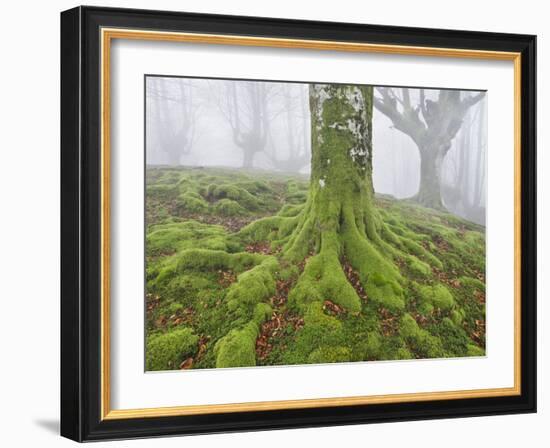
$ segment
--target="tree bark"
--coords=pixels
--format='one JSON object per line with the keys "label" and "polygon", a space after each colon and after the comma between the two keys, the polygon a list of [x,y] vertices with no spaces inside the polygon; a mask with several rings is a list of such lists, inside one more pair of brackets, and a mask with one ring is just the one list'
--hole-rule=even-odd
{"label": "tree bark", "polygon": [[425,206],[436,209],[444,209],[441,192],[441,179],[443,159],[442,152],[435,149],[425,148],[420,150],[420,180],[418,194],[414,197],[417,202]]}
{"label": "tree bark", "polygon": [[342,222],[353,220],[349,224],[358,224],[363,233],[370,222],[369,215],[371,210],[374,191],[372,181],[372,88],[359,86],[313,85],[310,90],[312,145],[311,176],[310,194],[312,211],[316,214],[321,228],[336,230]]}
{"label": "tree bark", "polygon": [[[288,294],[287,307],[304,315],[304,329],[319,329],[319,334],[338,331],[339,324],[337,319],[324,313],[324,306],[329,300],[351,314],[360,314],[367,300],[378,309],[384,309],[394,313],[406,313],[405,280],[398,266],[406,266],[418,275],[431,276],[430,266],[415,255],[428,259],[434,266],[442,268],[442,263],[419,244],[395,233],[383,221],[375,204],[372,177],[372,87],[311,84],[309,93],[311,120],[311,176],[308,199],[294,216],[277,215],[254,221],[239,231],[238,236],[242,241],[271,241],[272,247],[278,247],[280,262],[269,259],[242,275],[233,291],[230,303],[236,309],[241,306],[237,300],[242,295],[242,309],[250,316],[252,312],[245,304],[257,302],[257,297],[249,297],[250,289],[247,285],[266,284],[275,290],[275,272],[285,265],[303,266],[303,270]],[[319,353],[323,348],[332,349],[337,342],[328,342],[315,338],[302,350],[309,356],[315,355],[316,362],[331,362],[329,355]],[[238,366],[226,362],[225,355],[236,350],[234,333],[218,342],[217,367]],[[254,362],[254,339],[249,339],[247,345],[240,348]],[[252,321],[246,331],[258,329],[258,322]],[[349,279],[350,272],[360,281]],[[357,288],[360,282],[362,294]]]}
{"label": "tree bark", "polygon": [[[390,250],[379,234],[383,225],[374,205],[374,192],[372,180],[372,86],[310,85],[310,94],[312,158],[311,163],[311,180],[308,199],[287,242],[283,248],[283,257],[294,262],[301,260],[311,255],[297,284],[288,298],[294,306],[305,309],[313,302],[320,302],[329,297],[337,304],[352,312],[360,312],[361,301],[352,285],[348,281],[342,267],[342,259],[346,259],[359,274],[373,300],[386,298],[393,303],[402,304],[401,290],[398,284],[401,275],[391,261]],[[376,278],[378,283],[367,283],[368,278]]]}

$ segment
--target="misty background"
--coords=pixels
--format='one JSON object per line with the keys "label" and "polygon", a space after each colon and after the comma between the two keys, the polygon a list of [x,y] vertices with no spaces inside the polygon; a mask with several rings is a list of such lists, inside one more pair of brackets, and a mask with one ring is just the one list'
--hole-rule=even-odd
{"label": "misty background", "polygon": [[[146,165],[219,166],[308,174],[310,169],[310,126],[308,84],[275,82],[218,80],[147,76],[146,81]],[[441,172],[441,193],[444,205],[450,212],[485,226],[487,170],[487,95],[468,110],[443,160]],[[411,137],[397,129],[386,115],[374,107],[373,116],[373,179],[375,191],[381,194],[388,194],[400,199],[414,196],[418,192],[420,177],[420,157],[418,147]],[[435,104],[441,92],[436,89],[393,88],[375,87],[375,95],[388,94],[398,102],[402,102],[404,92],[414,108],[420,105],[424,94],[424,104]],[[468,98],[477,92],[461,91],[460,98]]]}

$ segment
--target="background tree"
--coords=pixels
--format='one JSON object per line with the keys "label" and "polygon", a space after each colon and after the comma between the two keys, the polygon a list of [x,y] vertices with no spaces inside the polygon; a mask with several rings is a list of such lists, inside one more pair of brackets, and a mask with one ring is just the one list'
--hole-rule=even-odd
{"label": "background tree", "polygon": [[485,206],[484,202],[486,161],[486,150],[485,129],[486,123],[485,102],[481,102],[477,107],[472,108],[465,118],[461,129],[456,138],[453,149],[447,157],[446,164],[450,172],[449,179],[443,184],[442,195],[448,208],[463,217],[480,224],[485,224]]}
{"label": "background tree", "polygon": [[391,120],[394,127],[409,136],[414,142],[419,150],[421,169],[419,190],[414,199],[425,206],[438,209],[444,208],[442,203],[441,184],[442,165],[446,155],[451,148],[452,142],[461,127],[465,115],[472,106],[484,98],[485,93],[481,92],[474,95],[463,96],[459,90],[440,90],[436,101],[426,98],[424,89],[419,89],[419,98],[415,105],[411,99],[410,90],[406,88],[389,88],[381,87],[376,89],[377,94],[374,98],[374,106]]}
{"label": "background tree", "polygon": [[242,150],[243,154],[242,167],[251,169],[256,154],[265,150],[269,133],[270,119],[271,119],[268,108],[273,90],[273,85],[262,82],[241,82],[227,81],[222,84],[216,86],[222,90],[214,93],[213,97],[220,111],[231,129],[234,144]]}
{"label": "background tree", "polygon": [[280,113],[284,121],[284,127],[286,138],[286,158],[282,158],[278,156],[276,146],[269,155],[271,163],[276,170],[287,172],[298,172],[303,168],[309,165],[311,159],[309,134],[307,131],[309,124],[309,116],[308,93],[307,86],[298,84],[282,83],[278,86],[281,94],[282,104]]}
{"label": "background tree", "polygon": [[194,102],[193,85],[178,78],[170,78],[152,77],[147,80],[147,98],[154,123],[148,124],[156,126],[157,131],[155,135],[158,141],[158,149],[165,154],[168,165],[180,165],[182,156],[190,153],[196,140],[197,132],[197,114],[200,106]]}

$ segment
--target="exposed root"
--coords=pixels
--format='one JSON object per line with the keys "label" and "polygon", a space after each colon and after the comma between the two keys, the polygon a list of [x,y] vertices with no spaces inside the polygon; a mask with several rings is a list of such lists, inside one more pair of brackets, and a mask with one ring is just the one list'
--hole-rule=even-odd
{"label": "exposed root", "polygon": [[404,280],[396,266],[391,262],[391,258],[385,257],[377,247],[367,239],[362,237],[355,225],[354,221],[347,219],[343,235],[346,256],[350,263],[357,272],[365,288],[368,298],[391,310],[403,310],[405,305],[402,285]]}
{"label": "exposed root", "polygon": [[291,292],[289,297],[290,305],[302,310],[311,302],[329,300],[341,306],[352,313],[358,313],[361,309],[361,302],[354,288],[348,281],[343,271],[339,255],[340,249],[336,232],[326,232],[322,234],[321,250],[319,254],[314,256],[309,259],[295,287]]}
{"label": "exposed root", "polygon": [[[302,273],[288,295],[288,307],[304,317],[302,323],[307,331],[299,339],[308,341],[307,332],[318,333],[332,327],[333,336],[323,343],[313,339],[303,349],[309,351],[309,362],[330,362],[349,358],[350,354],[345,348],[338,346],[339,319],[344,313],[359,314],[363,304],[370,300],[380,308],[380,334],[390,336],[397,334],[401,321],[399,317],[405,310],[406,300],[404,289],[408,282],[401,274],[399,266],[403,266],[418,277],[426,277],[442,266],[441,261],[418,242],[409,237],[406,230],[387,225],[368,203],[328,211],[321,220],[310,201],[303,207],[295,216],[276,216],[255,221],[240,231],[236,236],[249,244],[257,252],[260,243],[263,253],[268,253],[266,241],[271,241],[271,245],[280,248],[280,259],[295,264],[307,259]],[[228,356],[228,349],[232,351],[241,364],[252,362],[253,350],[259,360],[266,359],[272,348],[271,339],[279,332],[281,313],[275,311],[265,319],[238,320],[240,326],[220,340],[216,364],[220,367],[233,365]],[[250,316],[253,308],[273,296],[276,285],[276,271],[279,266],[271,257],[241,275],[227,294],[227,302],[230,310],[241,316]],[[406,336],[417,352],[423,350],[430,354],[439,353],[439,347],[431,347],[438,340],[422,329],[416,330],[407,320],[409,331]],[[439,289],[435,294],[425,290],[421,298],[427,308],[439,299]],[[436,305],[450,308],[452,304],[441,302]],[[282,304],[272,302],[276,307]]]}
{"label": "exposed root", "polygon": [[250,270],[240,274],[237,278],[237,282],[232,285],[227,294],[226,299],[229,310],[240,317],[245,317],[250,315],[255,305],[270,297],[275,291],[275,286],[274,273],[279,265],[275,257],[268,257],[260,264]]}

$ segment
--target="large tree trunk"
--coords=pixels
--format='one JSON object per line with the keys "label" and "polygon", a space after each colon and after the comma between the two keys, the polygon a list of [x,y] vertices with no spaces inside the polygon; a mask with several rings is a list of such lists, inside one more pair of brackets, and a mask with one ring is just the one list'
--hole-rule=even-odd
{"label": "large tree trunk", "polygon": [[[371,221],[370,216],[374,191],[372,181],[372,88],[357,86],[313,85],[310,89],[310,101],[312,113],[312,151],[310,195],[312,211],[317,217],[320,228],[338,230],[341,224],[358,225],[363,233]],[[348,219],[354,222],[347,223]]]}
{"label": "large tree trunk", "polygon": [[426,148],[420,150],[420,165],[421,163],[419,191],[415,197],[416,201],[425,206],[436,209],[443,209],[441,190],[441,175],[443,160],[442,152],[435,149]]}
{"label": "large tree trunk", "polygon": [[441,181],[441,167],[445,156],[449,149],[452,142],[462,125],[463,119],[469,109],[486,96],[484,92],[461,99],[461,92],[454,90],[440,90],[437,101],[426,100],[424,90],[420,88],[420,100],[418,105],[412,104],[409,88],[402,88],[402,98],[398,97],[392,88],[378,88],[377,91],[381,94],[380,98],[374,98],[374,106],[392,121],[394,127],[409,136],[417,145],[421,158],[421,178],[419,192],[413,198],[425,206],[440,209],[444,209],[441,196],[441,184],[436,185],[435,181]]}
{"label": "large tree trunk", "polygon": [[[288,266],[303,266],[303,270],[288,295],[288,308],[304,316],[304,332],[313,332],[320,336],[308,340],[300,350],[309,362],[335,362],[331,354],[335,350],[348,360],[350,355],[348,348],[335,346],[338,342],[325,337],[341,330],[339,320],[324,313],[323,308],[329,300],[350,314],[359,314],[369,301],[377,309],[397,313],[405,312],[404,279],[397,264],[420,276],[431,275],[430,265],[419,260],[416,255],[428,259],[437,267],[442,268],[441,262],[419,244],[395,233],[385,225],[375,204],[372,180],[372,86],[310,85],[309,93],[311,114],[311,178],[308,199],[295,215],[280,214],[254,221],[236,234],[243,241],[271,241],[273,247],[280,249],[278,259],[268,258],[261,264],[242,275],[228,296],[228,306],[249,319],[258,314],[249,305],[268,298],[275,290],[274,273]],[[254,364],[255,336],[258,330],[258,322],[252,319],[246,328],[223,338],[217,345],[217,367],[232,367],[244,365],[228,361],[233,353],[243,353],[250,364]],[[265,291],[264,297],[258,297],[258,291]],[[407,252],[412,247],[416,256]],[[238,342],[246,338],[246,344]]]}
{"label": "large tree trunk", "polygon": [[391,250],[381,237],[382,223],[374,205],[374,193],[372,179],[372,86],[311,85],[310,93],[312,153],[311,170],[311,181],[308,200],[298,218],[297,224],[283,249],[283,256],[292,261],[302,260],[310,255],[303,274],[288,298],[292,304],[303,309],[313,302],[321,302],[328,298],[351,312],[358,312],[361,308],[361,300],[347,279],[342,268],[342,261],[347,260],[356,271],[366,286],[367,292],[374,300],[390,302],[398,307],[403,303],[399,286],[400,274],[391,260]]}

